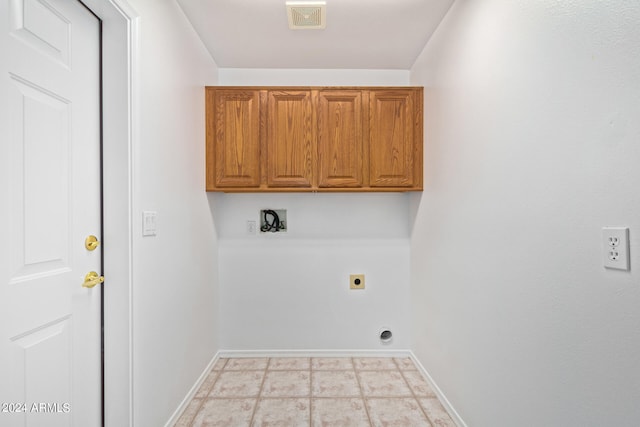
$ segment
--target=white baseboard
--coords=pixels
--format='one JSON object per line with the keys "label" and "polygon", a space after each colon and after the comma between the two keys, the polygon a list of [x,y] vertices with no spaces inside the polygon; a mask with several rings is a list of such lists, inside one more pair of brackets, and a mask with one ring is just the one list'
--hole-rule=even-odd
{"label": "white baseboard", "polygon": [[458,427],[467,427],[467,425],[454,408],[428,372],[420,362],[412,351],[410,351],[410,357],[418,369],[422,374],[425,378],[435,393],[445,409],[450,416],[454,422]]}
{"label": "white baseboard", "polygon": [[237,358],[260,357],[411,357],[412,353],[410,350],[220,350],[218,354],[220,358]]}
{"label": "white baseboard", "polygon": [[216,353],[212,359],[208,364],[193,386],[189,391],[178,407],[170,418],[165,425],[165,427],[173,427],[185,410],[210,372],[217,361],[220,357],[219,354],[221,353]]}

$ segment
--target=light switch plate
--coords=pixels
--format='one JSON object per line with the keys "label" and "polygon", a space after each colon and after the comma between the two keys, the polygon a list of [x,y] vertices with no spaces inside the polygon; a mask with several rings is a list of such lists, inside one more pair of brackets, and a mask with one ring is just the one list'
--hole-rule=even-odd
{"label": "light switch plate", "polygon": [[256,235],[256,221],[252,220],[247,220],[246,223],[246,233],[249,235]]}
{"label": "light switch plate", "polygon": [[156,211],[143,211],[143,236],[155,236],[157,233],[157,215],[158,215]]}

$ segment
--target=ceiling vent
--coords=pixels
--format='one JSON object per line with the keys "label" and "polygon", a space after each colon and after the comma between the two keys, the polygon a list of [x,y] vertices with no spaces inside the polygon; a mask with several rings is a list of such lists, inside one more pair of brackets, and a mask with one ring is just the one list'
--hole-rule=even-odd
{"label": "ceiling vent", "polygon": [[287,1],[286,4],[288,18],[289,28],[294,30],[301,29],[324,29],[326,25],[326,1]]}

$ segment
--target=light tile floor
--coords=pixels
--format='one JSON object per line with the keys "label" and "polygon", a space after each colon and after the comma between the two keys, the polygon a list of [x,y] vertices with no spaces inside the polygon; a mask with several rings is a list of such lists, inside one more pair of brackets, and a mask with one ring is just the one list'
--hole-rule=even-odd
{"label": "light tile floor", "polygon": [[353,427],[380,426],[419,427],[423,426],[456,427],[454,423],[410,358],[290,358],[225,358],[219,359],[175,426],[180,427],[194,426],[263,427],[269,426],[288,427]]}

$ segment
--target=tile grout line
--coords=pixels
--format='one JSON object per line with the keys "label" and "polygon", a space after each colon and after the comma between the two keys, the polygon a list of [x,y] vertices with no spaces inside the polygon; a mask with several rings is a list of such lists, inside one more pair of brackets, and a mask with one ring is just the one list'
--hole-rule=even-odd
{"label": "tile grout line", "polygon": [[[203,406],[207,399],[208,394],[207,392],[207,396],[201,399],[200,403],[198,404],[197,409],[194,413],[190,418],[187,424],[187,425],[192,426],[196,418]],[[176,425],[177,424],[182,416],[176,421]],[[192,397],[191,402],[193,402],[193,398]]]}
{"label": "tile grout line", "polygon": [[268,369],[271,362],[271,358],[267,358],[267,362],[265,367],[264,370],[264,375],[261,382],[257,397],[255,403],[249,426],[252,426],[254,421],[255,416],[257,412],[258,406],[262,396],[263,388],[264,384],[266,380]]}
{"label": "tile grout line", "polygon": [[313,424],[313,368],[312,366],[313,362],[313,358],[309,356],[309,426],[311,427]]}
{"label": "tile grout line", "polygon": [[358,384],[358,389],[359,387],[360,394],[370,427],[373,426],[373,425],[367,404],[367,403],[359,376],[355,364],[354,358],[351,358],[351,362],[352,364],[355,377]]}
{"label": "tile grout line", "polygon": [[[211,392],[213,388],[219,379],[222,371],[227,362],[226,360],[222,366],[217,375],[215,381],[211,385],[205,396],[201,400],[197,410],[194,413],[187,424],[192,426],[199,413],[208,399]],[[207,377],[212,374],[215,370],[215,364],[213,365],[207,376]],[[192,398],[191,401],[192,402],[194,398]],[[196,393],[197,395],[197,390]]]}
{"label": "tile grout line", "polygon": [[[418,405],[418,407],[425,417],[430,425],[433,427],[433,423],[431,419],[426,412],[422,406],[413,388],[409,383],[405,376],[404,371],[404,370],[400,368],[400,366],[394,358],[393,361],[396,365],[402,377],[410,391],[414,399]],[[422,374],[420,374],[421,376],[422,378]],[[413,365],[413,360],[412,363]]]}

